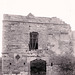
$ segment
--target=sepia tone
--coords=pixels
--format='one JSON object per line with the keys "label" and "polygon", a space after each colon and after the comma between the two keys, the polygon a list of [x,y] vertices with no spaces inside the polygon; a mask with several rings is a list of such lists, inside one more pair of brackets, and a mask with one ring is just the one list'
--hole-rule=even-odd
{"label": "sepia tone", "polygon": [[[75,46],[74,37],[74,33],[71,29],[70,25],[66,23],[58,18],[54,17],[50,18],[46,17],[36,17],[30,13],[26,16],[14,15],[4,14],[3,25],[3,40],[2,59],[2,74],[5,75],[17,75],[15,74],[22,75],[61,75],[73,75],[75,73],[74,68],[73,66],[74,66],[75,63],[74,59],[75,59],[73,54],[74,52],[74,44]],[[62,67],[62,65],[67,63],[69,65],[71,66],[67,68]],[[70,65],[72,63],[73,65]]]}

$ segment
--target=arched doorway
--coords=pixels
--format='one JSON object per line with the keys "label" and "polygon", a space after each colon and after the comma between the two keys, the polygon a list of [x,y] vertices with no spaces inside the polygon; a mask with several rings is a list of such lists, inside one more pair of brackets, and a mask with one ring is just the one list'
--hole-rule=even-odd
{"label": "arched doorway", "polygon": [[46,75],[46,61],[40,59],[36,59],[30,62],[30,74],[33,75]]}

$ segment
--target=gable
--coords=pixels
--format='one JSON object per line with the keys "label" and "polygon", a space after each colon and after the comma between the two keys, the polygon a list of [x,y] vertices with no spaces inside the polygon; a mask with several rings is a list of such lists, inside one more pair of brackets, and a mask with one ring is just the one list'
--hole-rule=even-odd
{"label": "gable", "polygon": [[66,23],[58,18],[54,17],[50,18],[46,17],[36,17],[30,13],[26,16],[14,15],[4,14],[4,21],[13,21],[26,22],[38,23],[42,23],[55,24],[65,24],[66,26]]}

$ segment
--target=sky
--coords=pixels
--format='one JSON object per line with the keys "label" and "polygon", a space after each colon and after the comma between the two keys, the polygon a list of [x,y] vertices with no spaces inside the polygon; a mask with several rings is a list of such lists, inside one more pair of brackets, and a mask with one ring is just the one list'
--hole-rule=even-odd
{"label": "sky", "polygon": [[3,14],[7,14],[20,15],[26,16],[27,15],[30,13],[31,13],[35,16],[40,17],[55,17],[59,18],[64,21],[68,24],[70,24],[71,28],[71,30],[75,31],[75,0],[0,0],[0,57],[2,54],[1,55],[2,51],[2,31],[3,27],[2,29],[3,23],[2,22],[3,18]]}

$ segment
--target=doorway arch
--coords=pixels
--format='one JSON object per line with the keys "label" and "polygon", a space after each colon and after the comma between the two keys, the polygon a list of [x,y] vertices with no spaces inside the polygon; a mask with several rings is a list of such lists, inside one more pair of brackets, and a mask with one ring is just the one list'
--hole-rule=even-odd
{"label": "doorway arch", "polygon": [[46,75],[46,61],[40,59],[36,59],[30,62],[30,74],[33,75]]}

